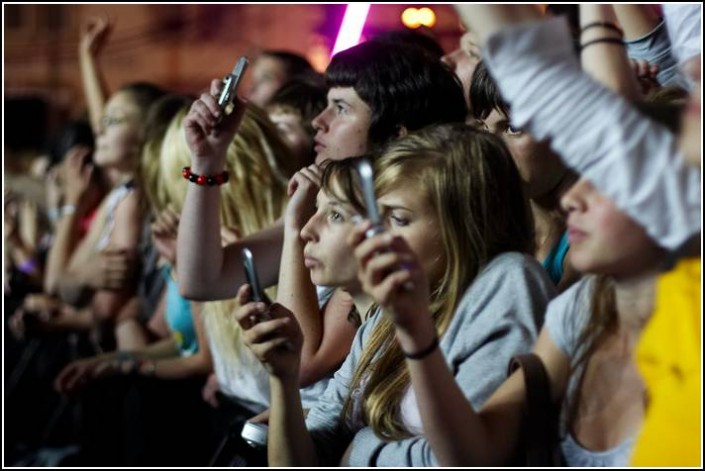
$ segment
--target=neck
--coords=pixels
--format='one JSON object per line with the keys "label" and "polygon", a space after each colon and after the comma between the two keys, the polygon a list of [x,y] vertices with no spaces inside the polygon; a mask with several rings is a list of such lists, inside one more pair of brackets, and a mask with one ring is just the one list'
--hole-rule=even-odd
{"label": "neck", "polygon": [[619,329],[629,331],[639,334],[650,318],[654,307],[655,283],[657,275],[657,271],[649,271],[648,273],[627,279],[619,280],[615,282],[615,298],[619,321]]}
{"label": "neck", "polygon": [[360,292],[350,293],[353,299],[354,304],[363,322],[366,318],[369,309],[373,303],[373,299],[368,295],[362,291],[358,291]]}
{"label": "neck", "polygon": [[116,168],[111,168],[105,170],[108,180],[110,183],[112,188],[131,180],[134,176],[134,172],[129,172]]}

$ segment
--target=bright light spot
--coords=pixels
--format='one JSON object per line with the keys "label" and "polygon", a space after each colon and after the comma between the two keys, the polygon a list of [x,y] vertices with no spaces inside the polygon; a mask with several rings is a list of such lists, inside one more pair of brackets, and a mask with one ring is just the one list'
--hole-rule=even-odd
{"label": "bright light spot", "polygon": [[347,5],[344,17],[331,56],[335,55],[336,53],[354,46],[358,44],[370,7],[370,3],[354,3]]}

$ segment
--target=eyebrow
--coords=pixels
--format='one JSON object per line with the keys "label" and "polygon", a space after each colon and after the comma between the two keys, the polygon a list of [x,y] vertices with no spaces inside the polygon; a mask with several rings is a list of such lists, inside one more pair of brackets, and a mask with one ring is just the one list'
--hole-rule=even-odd
{"label": "eyebrow", "polygon": [[336,105],[340,104],[344,104],[348,106],[350,106],[350,104],[343,99],[339,98],[335,98],[331,100],[332,103]]}
{"label": "eyebrow", "polygon": [[390,204],[386,204],[380,203],[380,205],[384,208],[394,210],[398,209],[407,211],[412,213],[415,212],[411,209],[398,204],[394,205]]}

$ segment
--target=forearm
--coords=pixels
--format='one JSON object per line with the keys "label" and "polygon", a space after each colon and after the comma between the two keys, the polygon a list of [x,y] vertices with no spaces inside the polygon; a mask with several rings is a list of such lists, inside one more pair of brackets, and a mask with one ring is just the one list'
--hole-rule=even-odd
{"label": "forearm", "polygon": [[[482,374],[480,368],[495,363],[507,363],[496,359],[503,357],[491,343],[486,345],[487,351],[483,352],[482,348],[464,361],[466,367],[459,369],[457,378],[450,370],[440,347],[422,359],[408,359],[406,363],[423,425],[424,433],[439,466],[501,466],[506,464],[514,446],[518,424],[513,428],[504,428],[500,434],[496,433],[475,410],[469,398],[476,402],[483,388],[477,384],[494,383],[494,378]],[[431,328],[412,335],[397,330],[397,339],[405,352],[418,352],[430,345],[435,333]],[[512,345],[497,339],[510,351]],[[385,459],[383,452],[379,459]],[[380,465],[390,464],[381,461]]]}
{"label": "forearm", "polygon": [[156,360],[152,359],[153,365],[143,366],[138,372],[144,375],[150,375],[159,379],[172,380],[185,379],[200,376],[204,377],[212,371],[212,364],[209,357],[200,353],[185,357],[174,357],[164,358]]}
{"label": "forearm", "polygon": [[306,381],[309,375],[311,360],[316,354],[321,344],[323,329],[320,309],[319,309],[315,286],[311,283],[309,270],[305,267],[303,251],[305,245],[299,234],[299,229],[287,227],[285,231],[279,275],[279,281],[277,289],[277,302],[288,308],[296,318],[303,334],[303,344],[301,352],[301,360],[300,379]]}
{"label": "forearm", "polygon": [[306,427],[298,385],[298,378],[294,377],[287,380],[280,380],[270,376],[270,411],[268,441],[268,463],[270,467],[317,466],[318,462],[313,441]]}
{"label": "forearm", "polygon": [[[639,87],[634,72],[629,64],[624,45],[607,42],[592,43],[581,51],[581,63],[583,70],[600,83],[631,101],[637,101],[640,97]],[[580,9],[580,23],[582,28],[588,25],[599,23],[608,23],[617,25],[617,18],[611,4],[581,4]],[[607,38],[621,41],[621,35],[613,29],[602,27],[590,27],[582,31],[581,38],[581,44],[587,44],[593,41]]]}
{"label": "forearm", "polygon": [[[75,277],[71,277],[68,273],[69,260],[77,245],[79,236],[78,219],[78,215],[75,213],[65,215],[58,220],[56,230],[54,241],[50,250],[45,268],[44,291],[49,294],[55,294],[59,292],[60,285],[66,283],[65,277],[71,278],[70,283],[78,283]],[[70,299],[65,301],[73,304]]]}
{"label": "forearm", "polygon": [[218,186],[199,186],[185,181],[181,184],[188,185],[186,197],[180,219],[177,242],[177,256],[179,264],[179,269],[177,273],[179,288],[183,296],[189,299],[200,300],[215,300],[234,296],[238,286],[232,286],[225,293],[219,286],[222,276],[224,256],[220,238],[220,222],[219,218],[220,204],[220,192]]}
{"label": "forearm", "polygon": [[86,102],[91,126],[95,134],[98,134],[100,129],[100,121],[108,92],[108,88],[105,80],[96,62],[96,58],[87,50],[83,47],[79,47],[80,68],[83,85],[84,95]]}

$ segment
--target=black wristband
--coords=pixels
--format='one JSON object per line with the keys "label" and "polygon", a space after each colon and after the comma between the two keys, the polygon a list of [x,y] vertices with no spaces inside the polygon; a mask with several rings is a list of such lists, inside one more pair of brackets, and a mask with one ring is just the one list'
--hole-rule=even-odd
{"label": "black wristband", "polygon": [[407,359],[415,360],[419,360],[424,358],[431,354],[435,350],[439,347],[439,341],[437,336],[434,336],[432,343],[428,347],[421,351],[416,353],[411,353],[403,352]]}
{"label": "black wristband", "polygon": [[611,43],[618,44],[624,46],[625,44],[623,40],[616,38],[599,38],[580,45],[580,50],[581,52],[586,48],[591,45],[599,43]]}
{"label": "black wristband", "polygon": [[612,30],[620,34],[620,37],[623,38],[624,34],[621,28],[619,28],[616,24],[609,22],[605,22],[597,21],[595,22],[589,23],[581,28],[581,34],[586,30],[591,28],[600,27]]}

